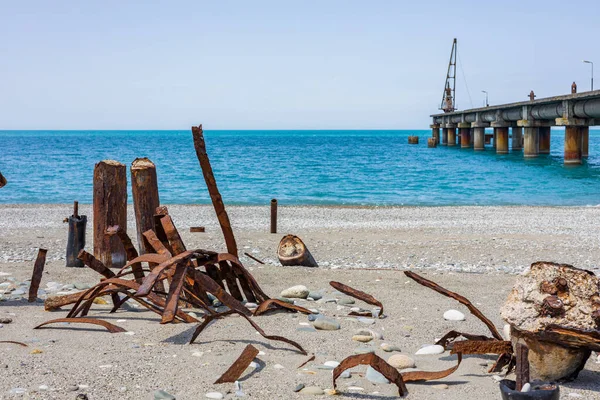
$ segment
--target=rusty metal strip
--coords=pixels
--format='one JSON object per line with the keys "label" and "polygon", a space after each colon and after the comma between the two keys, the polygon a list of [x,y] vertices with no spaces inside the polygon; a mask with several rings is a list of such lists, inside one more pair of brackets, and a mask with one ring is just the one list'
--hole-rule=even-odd
{"label": "rusty metal strip", "polygon": [[246,255],[246,256],[260,264],[263,264],[264,266],[265,263],[257,258],[246,252],[243,254]]}
{"label": "rusty metal strip", "polygon": [[246,316],[251,316],[252,314],[243,304],[220,287],[213,279],[197,270],[190,269],[189,273],[193,278],[197,282],[208,292],[212,294],[226,306]]}
{"label": "rusty metal strip", "polygon": [[457,370],[461,363],[462,359],[462,354],[457,352],[457,363],[455,366],[445,370],[439,371],[417,371],[401,373],[405,383],[411,382],[426,381],[441,379],[448,376]]}
{"label": "rusty metal strip", "polygon": [[355,298],[370,304],[381,308],[380,316],[383,316],[383,306],[381,302],[376,299],[372,296],[366,293],[336,281],[331,281],[330,285],[339,291],[347,295]]}
{"label": "rusty metal strip", "polygon": [[368,353],[364,354],[353,355],[346,358],[333,370],[333,386],[335,390],[337,388],[336,379],[346,370],[354,367],[358,365],[369,365],[398,387],[398,392],[401,397],[409,393],[403,379],[403,375],[398,372],[398,370],[390,365],[384,360],[373,353]]}
{"label": "rusty metal strip", "polygon": [[166,215],[160,219],[160,222],[170,245],[174,256],[175,255],[185,252],[186,248],[174,224],[170,215]]}
{"label": "rusty metal strip", "polygon": [[236,278],[229,263],[226,261],[220,261],[219,265],[221,272],[221,276],[223,276],[227,285],[228,290],[231,295],[239,301],[243,301],[243,297],[239,288],[237,282]]}
{"label": "rusty metal strip", "polygon": [[120,327],[103,320],[88,318],[60,318],[45,322],[35,327],[34,329],[38,329],[44,326],[49,324],[66,322],[69,323],[82,323],[98,325],[103,327],[111,333],[115,333],[126,332],[126,330]]}
{"label": "rusty metal strip", "polygon": [[241,282],[246,281],[253,293],[256,298],[257,302],[262,302],[268,300],[269,296],[263,291],[254,277],[246,269],[239,261],[231,261],[232,267],[238,277]]}
{"label": "rusty metal strip", "polygon": [[104,276],[104,277],[108,279],[112,278],[116,275],[100,261],[91,254],[85,251],[86,250],[81,250],[78,255],[78,259],[79,259],[87,266],[93,270]]}
{"label": "rusty metal strip", "polygon": [[123,273],[124,270],[129,267],[136,263],[145,262],[149,264],[160,264],[166,261],[171,257],[166,254],[147,253],[137,257],[126,264],[116,275],[119,276]]}
{"label": "rusty metal strip", "polygon": [[28,345],[24,343],[16,341],[5,340],[1,340],[0,343],[13,344],[15,344],[24,347],[28,347]]}
{"label": "rusty metal strip", "polygon": [[161,324],[172,322],[174,319],[177,311],[179,299],[185,279],[188,267],[186,262],[182,262],[177,264],[174,275],[173,275],[169,289],[169,292],[163,314]]}
{"label": "rusty metal strip", "polygon": [[[126,232],[118,225],[113,225],[115,226],[108,227],[106,233],[109,235],[117,235],[121,241],[124,247],[126,253],[127,261],[130,262],[138,257],[139,255],[130,238]],[[136,280],[141,283],[144,277],[144,273],[140,262],[137,262],[130,265],[133,273]],[[119,272],[120,272],[124,269],[122,268]]]}
{"label": "rusty metal strip", "polygon": [[255,309],[254,315],[257,316],[261,315],[271,310],[277,309],[272,306],[278,306],[286,309],[300,312],[308,315],[313,313],[305,308],[276,299],[269,299],[262,302],[256,310]]}
{"label": "rusty metal strip", "polygon": [[527,346],[523,344],[519,343],[516,346],[516,386],[515,390],[520,391],[525,383],[528,383],[530,380],[530,367],[528,358],[529,350]]}
{"label": "rusty metal strip", "polygon": [[491,321],[465,297],[444,288],[434,282],[422,277],[414,272],[408,271],[404,271],[405,275],[418,283],[431,289],[445,296],[453,299],[466,306],[470,312],[483,322],[488,327],[494,338],[503,341],[503,338]]}
{"label": "rusty metal strip", "polygon": [[168,210],[166,206],[160,206],[155,209],[155,214],[153,215],[154,225],[154,231],[157,237],[170,252],[172,252],[169,242],[161,224],[160,219],[164,216],[169,214]]}
{"label": "rusty metal strip", "polygon": [[497,339],[490,338],[483,335],[475,335],[456,331],[452,330],[445,335],[434,344],[440,345],[447,349],[448,345],[452,343],[456,338],[463,337],[469,340],[475,340],[480,341],[493,340],[495,341]]}
{"label": "rusty metal strip", "polygon": [[213,171],[207,154],[205,142],[203,134],[202,125],[196,127],[192,127],[192,131],[195,149],[212,202],[224,236],[228,252],[238,257],[238,251],[236,241],[231,226],[230,221],[217,186]]}
{"label": "rusty metal strip", "polygon": [[315,356],[313,353],[309,358],[297,367],[297,369],[304,367],[304,366],[310,362],[315,360]]}
{"label": "rusty metal strip", "polygon": [[29,289],[28,302],[35,302],[37,298],[37,294],[43,273],[44,268],[46,260],[47,249],[40,248],[34,265],[30,287]]}
{"label": "rusty metal strip", "polygon": [[459,353],[466,354],[497,354],[512,353],[512,346],[510,341],[486,340],[482,341],[474,340],[467,340],[463,341],[459,341],[455,342],[452,351],[451,349],[451,354],[455,354]]}
{"label": "rusty metal strip", "polygon": [[231,382],[235,382],[248,367],[253,360],[258,354],[259,350],[250,344],[248,344],[245,348],[241,354],[234,362],[226,372],[213,383],[216,384]]}
{"label": "rusty metal strip", "polygon": [[372,314],[374,314],[370,311],[364,310],[366,311],[350,311],[352,312],[348,313],[348,316],[357,316],[368,317],[372,317]]}
{"label": "rusty metal strip", "polygon": [[515,358],[514,358],[514,357],[511,351],[511,354],[507,353],[504,353],[500,355],[494,364],[488,371],[488,373],[497,372],[501,372],[501,371],[503,367],[508,365],[509,366],[509,370],[507,374],[510,372],[511,368],[510,366]]}
{"label": "rusty metal strip", "polygon": [[151,273],[145,277],[143,282],[137,292],[135,296],[145,296],[149,294],[157,280],[164,270],[171,267],[176,264],[192,257],[194,251],[187,251],[185,252],[173,257],[166,261],[160,264],[156,267],[152,269]]}
{"label": "rusty metal strip", "polygon": [[161,255],[165,255],[172,258],[172,253],[162,242],[157,236],[154,231],[148,230],[144,232],[143,231],[143,235],[148,242],[148,243],[155,251],[157,253]]}

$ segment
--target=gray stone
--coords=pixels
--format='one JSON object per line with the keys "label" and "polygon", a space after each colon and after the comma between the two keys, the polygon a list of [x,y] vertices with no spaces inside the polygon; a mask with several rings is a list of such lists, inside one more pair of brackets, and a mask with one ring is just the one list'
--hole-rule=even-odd
{"label": "gray stone", "polygon": [[75,282],[77,283],[74,283],[74,287],[79,290],[85,290],[90,288],[91,286],[88,284],[83,283],[79,282]]}
{"label": "gray stone", "polygon": [[307,317],[308,321],[312,321],[311,322],[316,320],[318,316],[317,314],[309,314]]}
{"label": "gray stone", "polygon": [[165,391],[161,390],[156,390],[154,393],[154,399],[157,400],[176,400],[176,397],[170,394]]}
{"label": "gray stone", "polygon": [[297,331],[302,332],[308,332],[312,333],[317,332],[315,331],[317,330],[312,327],[308,327],[304,326],[296,329]]}
{"label": "gray stone", "polygon": [[294,300],[288,298],[282,297],[281,296],[276,298],[279,300],[285,302],[289,304],[294,304]]}
{"label": "gray stone", "polygon": [[323,330],[339,330],[341,326],[339,321],[329,318],[323,316],[319,316],[313,321],[313,325],[316,329]]}
{"label": "gray stone", "polygon": [[360,322],[368,325],[376,323],[375,322],[375,320],[371,318],[359,317],[356,319]]}
{"label": "gray stone", "polygon": [[13,322],[14,321],[10,318],[6,317],[2,317],[1,319],[0,317],[0,323],[5,324],[9,324]]}
{"label": "gray stone", "polygon": [[323,395],[324,393],[323,389],[320,388],[316,386],[307,386],[309,387],[304,387],[304,388],[300,390],[300,394],[309,395]]}
{"label": "gray stone", "polygon": [[386,352],[401,351],[401,348],[395,345],[390,344],[386,343],[382,343],[380,346],[382,350]]}
{"label": "gray stone", "polygon": [[205,398],[219,400],[224,398],[223,394],[219,392],[209,392],[205,394]]}
{"label": "gray stone", "polygon": [[372,347],[362,346],[360,346],[355,349],[354,350],[354,354],[360,354],[375,353],[375,349]]}
{"label": "gray stone", "polygon": [[316,301],[322,299],[323,295],[319,292],[314,291],[310,291],[308,295],[309,298],[311,298]]}
{"label": "gray stone", "polygon": [[382,383],[386,384],[390,381],[386,378],[380,373],[370,366],[368,366],[367,370],[366,375],[365,375],[368,380],[373,383]]}
{"label": "gray stone", "polygon": [[283,297],[290,298],[300,298],[304,299],[309,296],[309,291],[306,287],[306,286],[301,285],[297,285],[286,289],[282,291],[280,295]]}
{"label": "gray stone", "polygon": [[344,305],[350,305],[355,304],[355,300],[351,298],[345,297],[346,298],[342,298],[337,301],[337,304]]}
{"label": "gray stone", "polygon": [[304,388],[306,386],[302,383],[301,383],[297,385],[293,391],[296,392],[298,392]]}

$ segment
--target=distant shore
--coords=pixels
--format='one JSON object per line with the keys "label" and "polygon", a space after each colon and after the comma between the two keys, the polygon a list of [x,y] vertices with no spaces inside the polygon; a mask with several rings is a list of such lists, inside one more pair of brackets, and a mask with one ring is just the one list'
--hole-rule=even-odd
{"label": "distant shore", "polygon": [[[470,206],[410,207],[310,206],[279,206],[278,234],[269,234],[269,208],[265,206],[227,206],[234,231],[240,248],[272,264],[278,264],[275,252],[279,241],[284,234],[291,233],[298,235],[303,239],[321,266],[328,268],[378,268],[393,269],[410,267],[446,271],[485,273],[519,273],[535,261],[544,260],[572,264],[580,268],[592,269],[600,265],[600,237],[597,226],[600,216],[600,207]],[[59,205],[18,204],[14,205],[0,205],[0,262],[33,261],[37,247],[49,248],[48,259],[63,260],[66,246],[67,226],[61,221],[71,213],[72,204]],[[212,205],[170,205],[169,210],[186,243],[190,246],[224,250],[224,243]],[[92,249],[91,205],[80,205],[80,213],[88,215],[87,249]],[[129,206],[128,230],[135,243],[133,207]],[[189,233],[190,226],[204,226],[207,233]]]}

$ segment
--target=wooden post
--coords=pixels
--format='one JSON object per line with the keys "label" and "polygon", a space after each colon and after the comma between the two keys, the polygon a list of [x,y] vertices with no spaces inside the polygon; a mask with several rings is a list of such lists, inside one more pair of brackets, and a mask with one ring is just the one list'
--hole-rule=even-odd
{"label": "wooden post", "polygon": [[94,239],[94,256],[109,268],[122,268],[126,262],[126,252],[118,236],[106,234],[107,228],[114,225],[119,225],[126,233],[127,219],[127,191],[126,166],[114,160],[105,160],[96,164],[94,171],[93,204]]}
{"label": "wooden post", "polygon": [[277,207],[278,203],[276,199],[272,199],[271,202],[271,223],[270,232],[273,233],[277,233]]}
{"label": "wooden post", "polygon": [[154,164],[147,158],[136,158],[132,163],[130,169],[134,210],[136,222],[138,248],[141,255],[152,251],[148,244],[144,239],[143,232],[154,228],[154,216],[156,208],[160,205],[159,198],[156,169]]}

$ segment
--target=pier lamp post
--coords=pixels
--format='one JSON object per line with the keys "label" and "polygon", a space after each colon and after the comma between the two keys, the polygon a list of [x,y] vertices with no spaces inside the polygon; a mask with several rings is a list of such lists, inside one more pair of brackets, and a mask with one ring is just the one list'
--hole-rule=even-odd
{"label": "pier lamp post", "polygon": [[594,73],[594,63],[591,61],[586,60],[582,60],[583,63],[586,63],[591,64],[591,91],[595,90],[594,89],[593,85]]}
{"label": "pier lamp post", "polygon": [[482,90],[482,93],[485,93],[486,98],[485,99],[485,106],[488,107],[489,107],[488,96],[488,92],[484,90]]}

